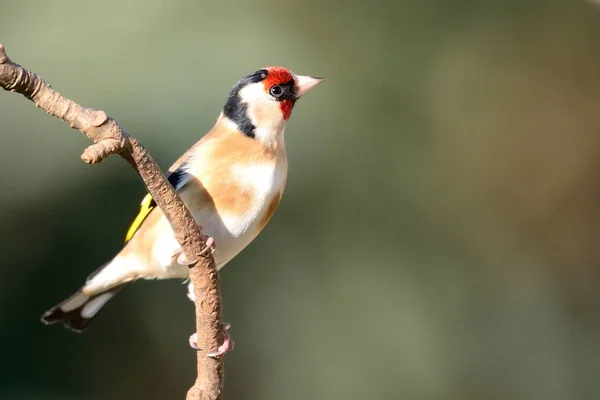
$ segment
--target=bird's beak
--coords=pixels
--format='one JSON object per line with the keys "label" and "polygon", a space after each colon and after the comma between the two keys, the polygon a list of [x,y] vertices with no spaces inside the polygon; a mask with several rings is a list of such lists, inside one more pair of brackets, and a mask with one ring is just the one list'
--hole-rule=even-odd
{"label": "bird's beak", "polygon": [[309,90],[324,80],[324,78],[305,76],[295,75],[296,85],[296,97],[298,98],[300,97]]}

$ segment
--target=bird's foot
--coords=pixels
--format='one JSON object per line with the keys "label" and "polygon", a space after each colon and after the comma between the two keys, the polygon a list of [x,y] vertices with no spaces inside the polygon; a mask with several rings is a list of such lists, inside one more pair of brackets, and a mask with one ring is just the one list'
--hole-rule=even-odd
{"label": "bird's foot", "polygon": [[206,235],[203,235],[206,247],[205,248],[202,252],[202,256],[203,255],[208,251],[210,251],[210,255],[214,253],[216,249],[216,243],[214,238]]}
{"label": "bird's foot", "polygon": [[[231,325],[228,323],[223,323],[223,342],[218,348],[216,352],[206,354],[208,357],[215,358],[219,357],[233,350],[234,346],[234,342],[228,332]],[[193,333],[189,338],[189,343],[192,348],[196,350],[202,350],[197,343],[197,333]]]}
{"label": "bird's foot", "polygon": [[[206,252],[210,251],[210,254],[213,254],[216,248],[216,244],[214,238],[206,235],[203,235],[206,246],[206,248],[201,252],[201,256],[205,254]],[[176,260],[179,265],[190,267],[194,266],[198,261],[189,261],[181,249]]]}

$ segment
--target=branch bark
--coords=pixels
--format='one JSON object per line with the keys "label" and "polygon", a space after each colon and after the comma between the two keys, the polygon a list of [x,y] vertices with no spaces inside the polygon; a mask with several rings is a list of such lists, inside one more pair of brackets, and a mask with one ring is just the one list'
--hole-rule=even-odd
{"label": "branch bark", "polygon": [[197,356],[197,380],[188,392],[186,400],[209,399],[222,399],[223,377],[223,356],[216,359],[208,357],[206,353],[215,352],[223,340],[223,325],[221,317],[221,301],[219,276],[212,256],[209,251],[203,251],[206,247],[201,231],[189,211],[152,157],[139,141],[130,135],[103,111],[83,107],[60,94],[41,78],[10,60],[0,43],[0,87],[8,91],[20,93],[47,113],[61,119],[87,136],[95,143],[85,149],[81,157],[87,163],[92,164],[99,163],[112,154],[117,154],[124,158],[136,171],[142,179],[148,191],[161,209],[172,227],[176,239],[181,245],[187,259],[197,261],[190,271],[190,277],[195,289],[197,342],[202,347]]}

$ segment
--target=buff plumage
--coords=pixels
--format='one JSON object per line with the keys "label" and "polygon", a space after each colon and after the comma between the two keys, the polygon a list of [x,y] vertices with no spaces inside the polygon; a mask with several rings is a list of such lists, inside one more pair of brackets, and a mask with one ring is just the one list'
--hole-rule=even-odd
{"label": "buff plumage", "polygon": [[[288,168],[284,140],[285,127],[296,100],[323,79],[296,75],[281,67],[270,67],[248,74],[234,86],[213,128],[173,164],[167,176],[207,236],[213,237],[216,246],[213,254],[219,270],[255,239],[277,209],[285,188]],[[111,260],[91,275],[79,291],[44,314],[41,320],[47,324],[62,323],[73,331],[82,332],[114,295],[129,283],[138,279],[188,278],[189,268],[178,261],[181,250],[166,219],[148,194],[142,202],[140,212],[127,232],[125,245]]]}

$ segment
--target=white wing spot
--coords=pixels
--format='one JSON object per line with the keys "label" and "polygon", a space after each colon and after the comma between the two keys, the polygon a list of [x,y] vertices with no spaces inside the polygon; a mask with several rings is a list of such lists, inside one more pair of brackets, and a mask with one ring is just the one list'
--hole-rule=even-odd
{"label": "white wing spot", "polygon": [[60,306],[60,308],[63,312],[67,312],[71,311],[80,307],[88,301],[89,297],[85,295],[82,293],[78,293],[75,297],[67,301],[67,302]]}
{"label": "white wing spot", "polygon": [[84,318],[89,319],[95,316],[98,311],[113,297],[113,293],[108,292],[100,295],[96,297],[91,300],[85,305],[81,311],[81,316]]}

